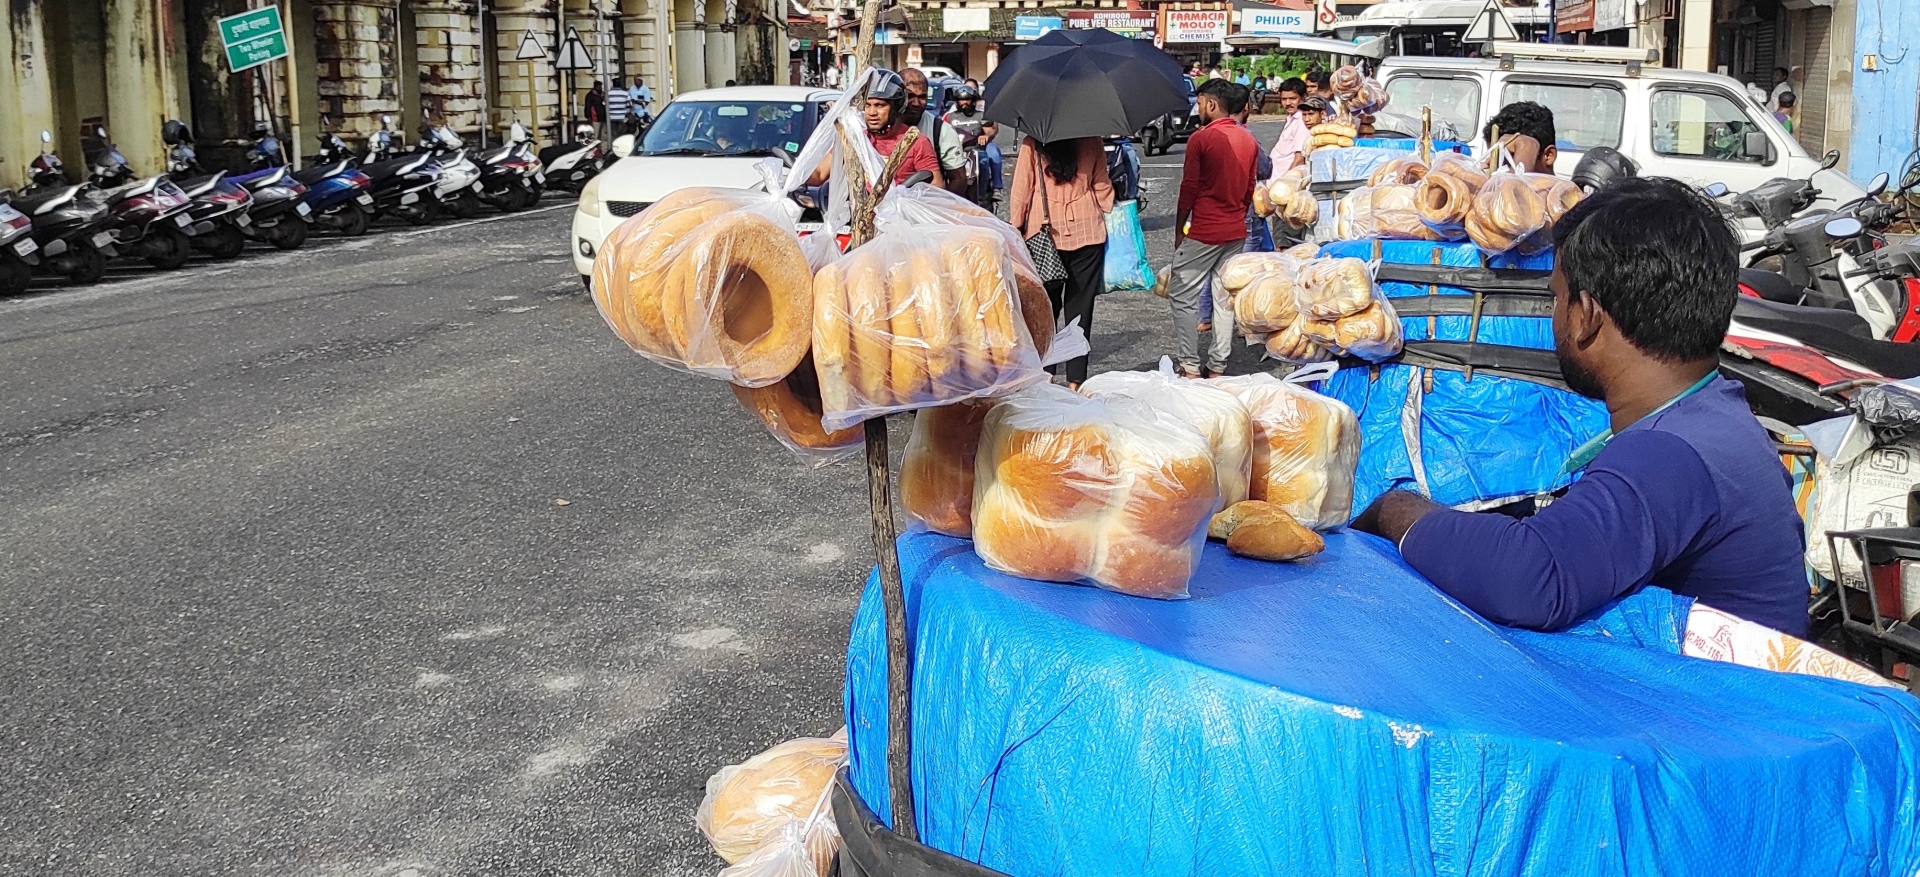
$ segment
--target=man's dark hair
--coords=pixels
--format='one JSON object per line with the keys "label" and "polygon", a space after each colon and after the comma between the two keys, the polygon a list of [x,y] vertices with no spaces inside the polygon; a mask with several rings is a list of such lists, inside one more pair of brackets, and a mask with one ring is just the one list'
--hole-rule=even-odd
{"label": "man's dark hair", "polygon": [[1637,350],[1660,359],[1685,363],[1715,356],[1728,328],[1736,298],[1739,266],[1737,241],[1717,206],[1687,184],[1665,177],[1626,178],[1599,190],[1574,207],[1555,225],[1553,233],[1557,263],[1573,296],[1591,295]]}
{"label": "man's dark hair", "polygon": [[1196,91],[1196,96],[1213,96],[1228,113],[1238,112],[1234,108],[1233,99],[1237,86],[1228,80],[1224,79],[1210,79],[1200,85]]}
{"label": "man's dark hair", "polygon": [[1279,92],[1291,93],[1305,97],[1307,90],[1306,83],[1300,77],[1292,77],[1281,82],[1276,90]]}
{"label": "man's dark hair", "polygon": [[1539,103],[1528,101],[1523,101],[1506,105],[1488,123],[1482,133],[1482,138],[1491,141],[1493,129],[1497,126],[1501,136],[1517,134],[1528,136],[1537,142],[1542,149],[1556,145],[1557,132],[1552,111]]}
{"label": "man's dark hair", "polygon": [[1329,88],[1331,75],[1328,71],[1316,69],[1305,74],[1306,83],[1316,90],[1325,90]]}
{"label": "man's dark hair", "polygon": [[1236,115],[1246,111],[1251,98],[1251,87],[1232,82],[1232,90],[1227,108],[1229,112]]}
{"label": "man's dark hair", "polygon": [[1778,100],[1779,107],[1785,108],[1795,106],[1797,102],[1797,97],[1793,92],[1789,91],[1780,93]]}
{"label": "man's dark hair", "polygon": [[1787,67],[1781,66],[1776,66],[1772,71],[1776,73],[1781,74],[1783,78],[1790,78],[1790,71]]}

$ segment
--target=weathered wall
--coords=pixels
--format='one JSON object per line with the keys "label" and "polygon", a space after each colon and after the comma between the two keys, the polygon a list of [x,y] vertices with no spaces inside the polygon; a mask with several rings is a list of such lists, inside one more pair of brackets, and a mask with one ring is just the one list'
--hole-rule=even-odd
{"label": "weathered wall", "polygon": [[396,115],[401,111],[396,42],[398,32],[397,0],[314,0],[315,34],[315,64],[321,113],[329,118],[331,128],[349,139],[359,140],[378,129],[381,114]]}
{"label": "weathered wall", "polygon": [[0,48],[7,51],[13,63],[0,65],[0,185],[17,187],[25,184],[29,165],[41,147],[38,138],[40,130],[53,131],[59,127],[55,112],[53,70],[44,20],[36,0],[6,0],[6,10],[0,17]]}
{"label": "weathered wall", "polygon": [[464,135],[476,134],[484,122],[483,71],[480,58],[481,36],[479,5],[475,0],[414,0],[413,10],[421,103],[429,118],[445,123]]}

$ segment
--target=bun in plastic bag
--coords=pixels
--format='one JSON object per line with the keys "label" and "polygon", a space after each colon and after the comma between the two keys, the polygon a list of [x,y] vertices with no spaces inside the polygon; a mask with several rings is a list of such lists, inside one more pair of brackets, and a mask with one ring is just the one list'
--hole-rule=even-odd
{"label": "bun in plastic bag", "polygon": [[1356,415],[1345,404],[1266,374],[1211,379],[1210,383],[1235,394],[1247,406],[1254,433],[1254,455],[1250,495],[1255,499],[1271,502],[1311,529],[1324,530],[1345,524],[1351,515],[1353,481],[1361,441]]}

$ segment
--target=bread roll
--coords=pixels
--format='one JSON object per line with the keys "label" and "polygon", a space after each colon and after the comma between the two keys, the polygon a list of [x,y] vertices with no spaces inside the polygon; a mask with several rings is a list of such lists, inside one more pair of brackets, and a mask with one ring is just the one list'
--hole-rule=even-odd
{"label": "bread roll", "polygon": [[1265,374],[1212,379],[1209,383],[1234,393],[1248,408],[1254,436],[1251,498],[1275,503],[1302,524],[1320,531],[1344,524],[1350,516],[1354,473],[1361,441],[1356,416],[1345,404]]}
{"label": "bread roll", "polygon": [[916,413],[914,428],[903,455],[899,483],[901,502],[906,515],[925,524],[931,531],[966,539],[972,535],[972,510],[975,462],[984,418],[995,403],[990,399],[922,409]]}
{"label": "bread roll", "polygon": [[1378,166],[1368,178],[1368,186],[1394,185],[1411,185],[1418,182],[1427,175],[1428,166],[1418,158],[1410,157],[1390,159]]}
{"label": "bread roll", "polygon": [[1389,183],[1372,187],[1372,214],[1376,235],[1382,239],[1439,240],[1439,236],[1423,222],[1419,211],[1417,189],[1411,185]]}
{"label": "bread roll", "polygon": [[1361,311],[1373,301],[1375,287],[1365,262],[1351,257],[1312,260],[1304,264],[1299,276],[1297,297],[1303,313],[1314,319],[1334,319]]}
{"label": "bread roll", "polygon": [[976,551],[989,567],[1015,575],[1048,581],[1085,581],[1129,594],[1165,598],[1185,596],[1206,521],[1219,502],[1217,478],[1207,440],[1196,430],[1129,398],[1110,401],[1085,397],[1050,384],[1039,384],[1008,397],[986,415],[977,459],[972,523]]}
{"label": "bread roll", "polygon": [[1473,202],[1473,191],[1467,183],[1452,175],[1435,172],[1427,175],[1416,188],[1417,207],[1421,220],[1437,234],[1447,239],[1454,239],[1463,229],[1464,222]]}
{"label": "bread roll", "polygon": [[921,323],[922,311],[937,314],[945,302],[945,280],[940,263],[924,250],[913,250],[891,265],[887,278],[887,286],[891,300],[886,341],[890,352],[888,390],[891,399],[922,404],[934,398],[929,370],[929,348]]}
{"label": "bread roll", "polygon": [[801,738],[777,745],[740,764],[723,768],[708,779],[706,793],[696,813],[696,823],[717,854],[730,863],[738,861],[777,836],[790,824],[808,819],[815,812],[846,756],[846,743],[840,739]]}
{"label": "bread roll", "polygon": [[1038,357],[1044,359],[1049,352],[1055,327],[1050,300],[1043,285],[1035,273],[1026,270],[1015,262],[1015,278],[1023,320]]}
{"label": "bread roll", "polygon": [[1274,212],[1267,186],[1255,186],[1252,197],[1252,207],[1257,216],[1264,217],[1269,216]]}
{"label": "bread roll", "polygon": [[860,398],[873,407],[900,404],[891,393],[892,355],[890,337],[892,326],[892,307],[885,261],[875,259],[850,258],[845,260],[847,322],[851,330],[850,363],[854,384]]}
{"label": "bread roll", "polygon": [[1257,279],[1269,273],[1298,271],[1294,260],[1280,253],[1262,252],[1246,252],[1229,257],[1222,265],[1219,276],[1220,285],[1231,297],[1246,288]]}
{"label": "bread roll", "polygon": [[1248,495],[1251,472],[1251,425],[1244,407],[1232,394],[1191,380],[1158,372],[1117,371],[1096,374],[1083,383],[1081,392],[1097,399],[1127,399],[1147,406],[1156,412],[1197,429],[1207,441],[1222,505],[1240,501]]}
{"label": "bread roll", "polygon": [[1329,361],[1334,357],[1329,348],[1308,338],[1302,333],[1301,328],[1305,321],[1298,321],[1268,335],[1263,342],[1267,355],[1279,360],[1296,364],[1307,364]]}
{"label": "bread roll", "polygon": [[801,452],[845,450],[859,445],[863,432],[857,425],[833,432],[826,431],[821,424],[823,408],[814,358],[808,356],[794,372],[781,381],[764,387],[752,388],[730,385],[734,395],[741,405],[755,414],[775,437],[790,448]]}
{"label": "bread roll", "polygon": [[1300,243],[1280,252],[1280,254],[1301,262],[1318,257],[1319,245],[1314,243]]}
{"label": "bread roll", "polygon": [[1025,318],[1016,316],[1018,292],[1003,249],[993,236],[970,229],[956,229],[942,236],[941,253],[945,261],[947,281],[952,284],[958,312],[963,320],[976,320],[980,325],[980,348],[966,353],[976,358],[983,387],[998,381],[1001,373],[1012,368],[1032,343],[1022,341],[1024,333],[1014,328]]}
{"label": "bread roll", "polygon": [[1280,209],[1297,195],[1307,190],[1310,179],[1307,168],[1301,165],[1276,175],[1268,187],[1268,194],[1276,209]]}
{"label": "bread roll", "polygon": [[1335,238],[1342,240],[1358,240],[1372,238],[1375,234],[1371,187],[1362,187],[1347,193],[1335,206]]}
{"label": "bread roll", "polygon": [[1325,541],[1319,534],[1303,526],[1278,506],[1262,503],[1267,508],[1250,511],[1233,528],[1225,540],[1228,550],[1237,555],[1269,561],[1291,561],[1317,554],[1325,548]]}
{"label": "bread roll", "polygon": [[1299,192],[1289,202],[1286,209],[1285,218],[1294,228],[1303,228],[1316,222],[1319,217],[1319,204],[1309,193]]}
{"label": "bread roll", "polygon": [[1236,324],[1244,331],[1255,334],[1279,331],[1290,326],[1299,318],[1298,293],[1294,276],[1289,272],[1277,271],[1263,275],[1233,300],[1233,307]]}
{"label": "bread roll", "polygon": [[1378,298],[1361,312],[1335,320],[1331,346],[1343,354],[1375,362],[1383,361],[1399,353],[1403,345],[1403,336],[1399,319],[1386,299]]}
{"label": "bread roll", "polygon": [[617,228],[603,244],[595,268],[594,300],[609,325],[634,351],[674,367],[752,387],[771,385],[793,371],[807,351],[813,320],[812,276],[793,230],[761,211],[753,195],[733,190],[697,189],[678,191]]}

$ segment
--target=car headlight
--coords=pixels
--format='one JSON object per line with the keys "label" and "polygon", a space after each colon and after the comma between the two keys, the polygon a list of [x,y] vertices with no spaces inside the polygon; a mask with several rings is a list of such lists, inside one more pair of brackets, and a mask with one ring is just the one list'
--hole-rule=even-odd
{"label": "car headlight", "polygon": [[581,191],[578,205],[581,212],[596,219],[602,217],[604,208],[598,193],[598,190],[602,177],[596,176],[585,184]]}

